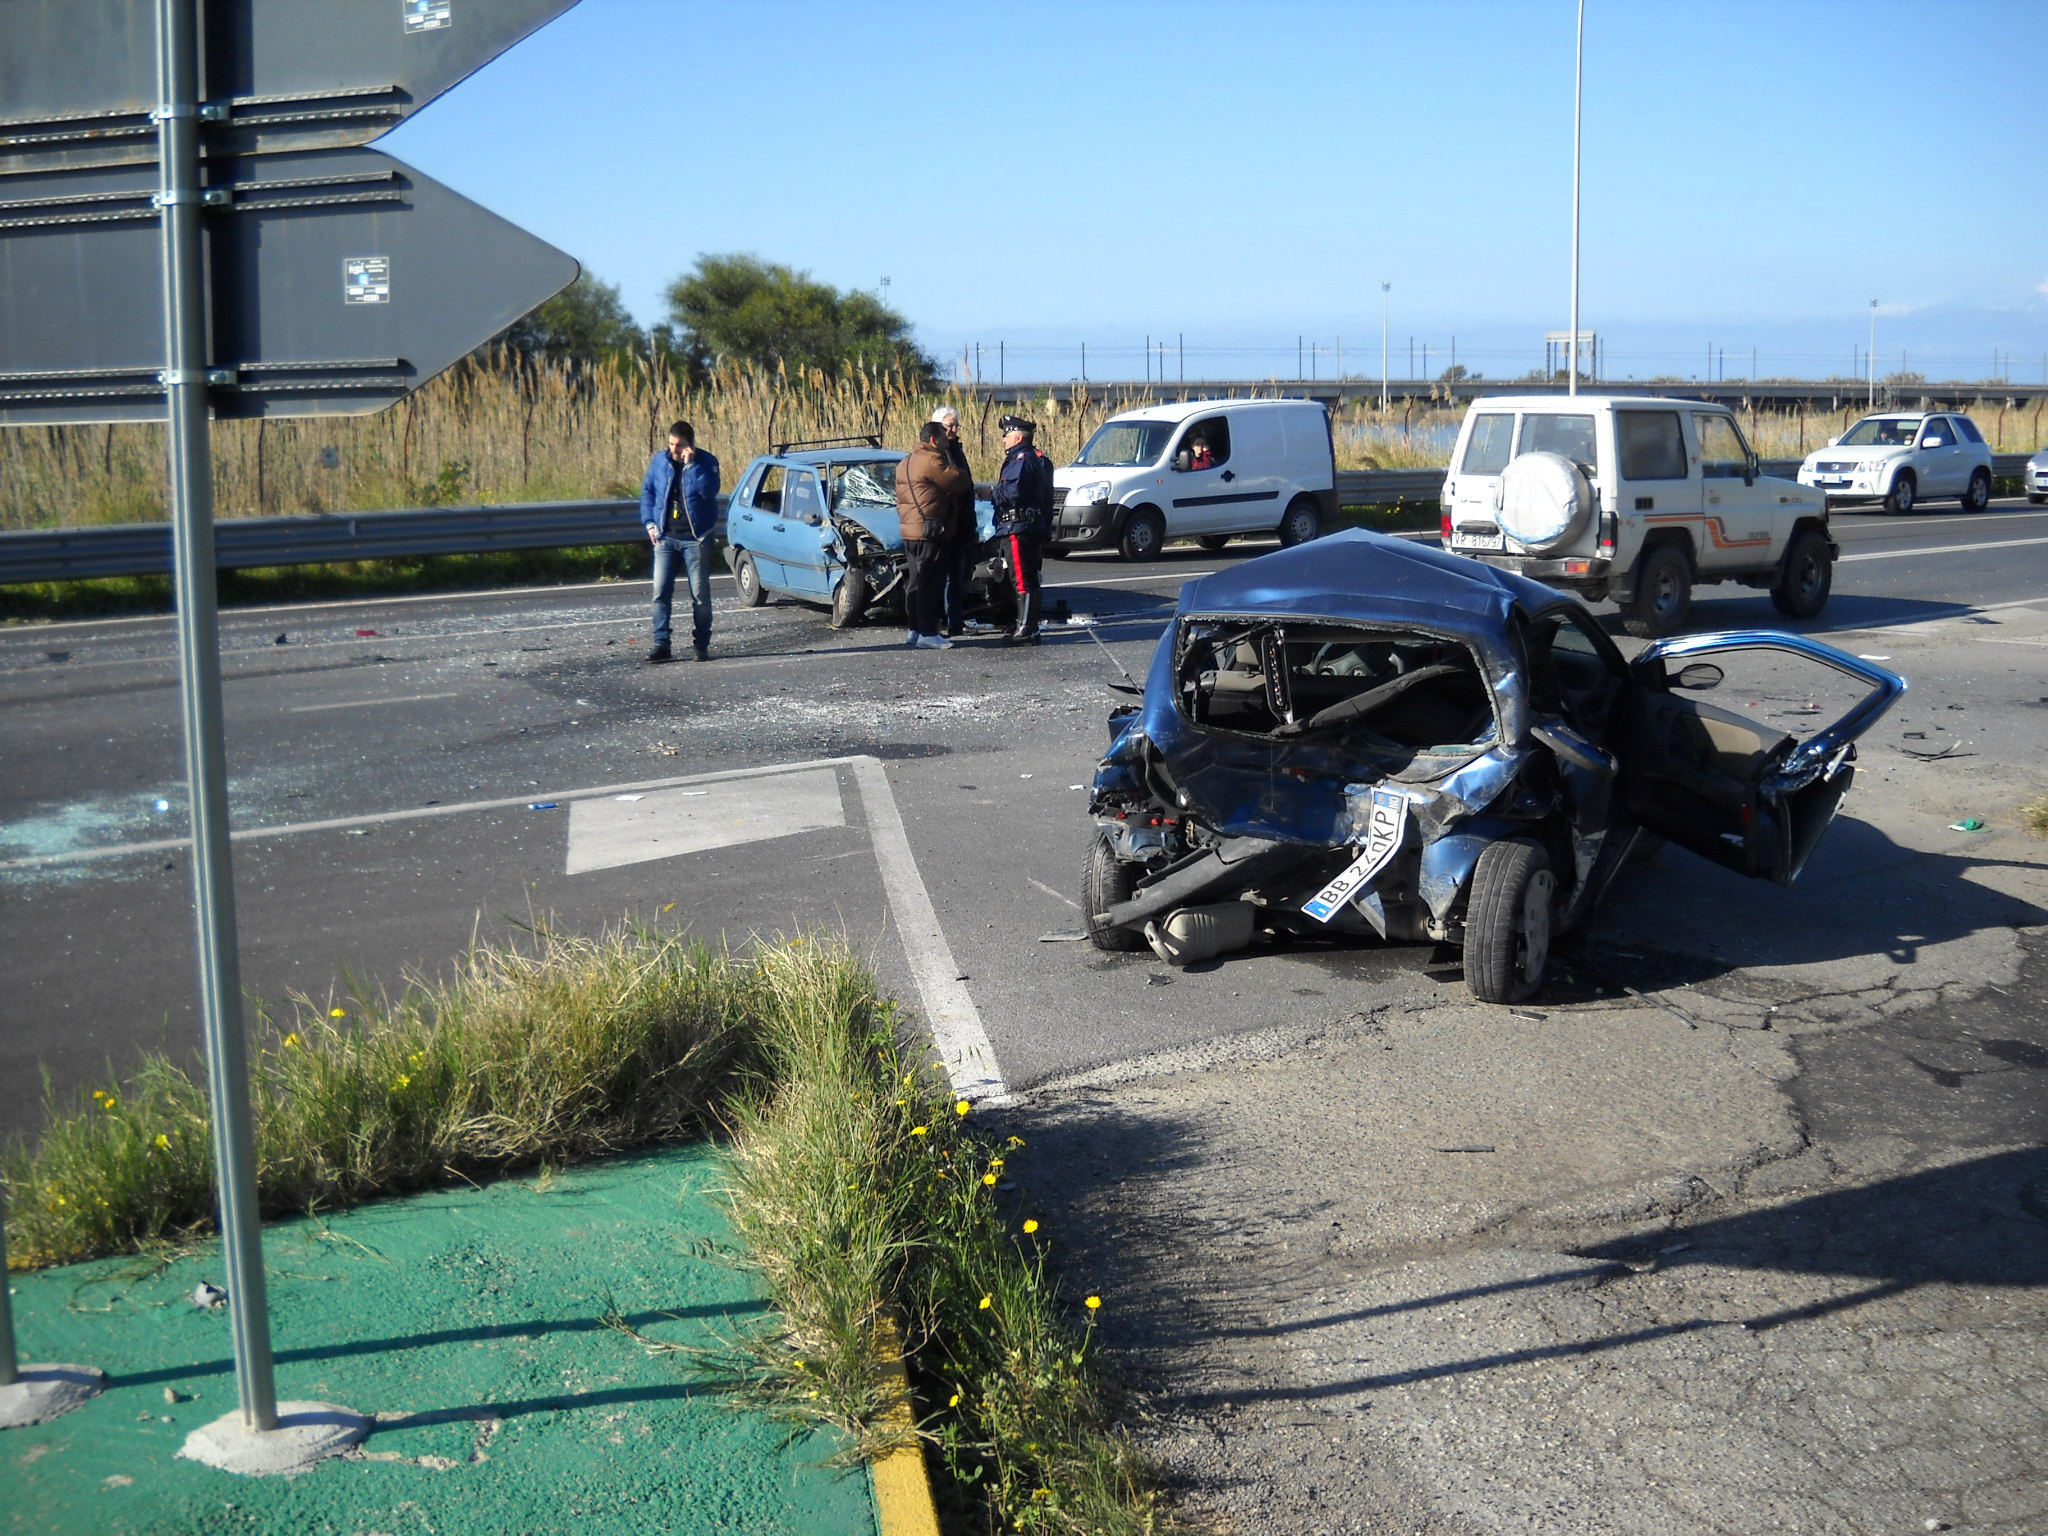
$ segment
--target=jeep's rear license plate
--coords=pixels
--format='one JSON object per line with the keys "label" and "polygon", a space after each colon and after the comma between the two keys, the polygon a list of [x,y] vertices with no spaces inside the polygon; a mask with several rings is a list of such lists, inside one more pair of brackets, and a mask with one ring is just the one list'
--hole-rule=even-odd
{"label": "jeep's rear license plate", "polygon": [[1408,799],[1398,791],[1377,788],[1373,789],[1363,853],[1357,859],[1303,905],[1302,911],[1326,925],[1341,907],[1363,890],[1392,860],[1402,844],[1408,808]]}
{"label": "jeep's rear license plate", "polygon": [[1493,550],[1505,550],[1505,534],[1498,531],[1492,533],[1453,531],[1453,547],[1458,548]]}

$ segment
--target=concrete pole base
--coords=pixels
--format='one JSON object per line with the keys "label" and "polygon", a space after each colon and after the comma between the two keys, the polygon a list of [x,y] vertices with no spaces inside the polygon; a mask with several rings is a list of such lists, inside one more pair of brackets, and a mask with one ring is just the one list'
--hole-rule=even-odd
{"label": "concrete pole base", "polygon": [[368,1418],[349,1409],[314,1401],[290,1401],[277,1404],[278,1428],[267,1431],[248,1430],[238,1410],[192,1432],[177,1455],[227,1472],[252,1476],[295,1475],[308,1471],[324,1459],[351,1450],[365,1438],[371,1425]]}
{"label": "concrete pole base", "polygon": [[21,1365],[16,1382],[0,1387],[0,1428],[24,1427],[50,1421],[82,1405],[105,1389],[105,1375],[95,1368],[74,1364],[43,1363]]}

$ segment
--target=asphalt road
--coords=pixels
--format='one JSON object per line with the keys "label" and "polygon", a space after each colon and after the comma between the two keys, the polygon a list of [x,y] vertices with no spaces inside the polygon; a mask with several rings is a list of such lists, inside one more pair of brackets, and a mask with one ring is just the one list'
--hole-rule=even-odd
{"label": "asphalt road", "polygon": [[[825,924],[854,936],[906,999],[959,988],[1010,1088],[1272,1026],[1323,1008],[1359,1009],[1458,987],[1428,946],[1264,952],[1199,975],[1044,937],[1074,932],[1085,785],[1103,742],[1111,659],[1076,626],[1034,652],[969,642],[946,654],[908,653],[890,624],[833,633],[819,611],[788,602],[739,611],[723,578],[712,665],[644,666],[645,587],[637,583],[227,611],[222,639],[244,986],[270,1006],[351,986],[384,991],[447,967],[475,934],[500,938],[538,914],[583,927],[631,916],[687,926],[713,941]],[[9,982],[0,998],[0,1134],[34,1127],[43,1070],[61,1095],[102,1083],[149,1047],[188,1052],[197,1042],[173,628],[164,616],[0,630],[0,898]],[[1844,555],[1831,605],[1810,632],[1903,628],[2048,603],[2048,510],[2005,501],[1978,515],[1938,507],[1904,518],[1838,513]],[[1068,604],[1126,669],[1139,674],[1182,580],[1271,547],[1250,544],[1218,556],[1177,548],[1151,567],[1095,555],[1047,564],[1048,602]],[[1988,742],[2022,757],[2037,747],[2038,650],[2013,647],[1992,673],[1958,676]],[[1779,624],[1763,593],[1710,587],[1697,596],[1693,629]],[[907,835],[910,870],[879,863],[876,820],[896,815]],[[928,896],[939,942],[915,935],[906,879]],[[826,764],[807,776],[721,777],[811,761]],[[848,760],[859,756],[886,764],[886,796]],[[1825,862],[1797,890],[1825,889]]]}

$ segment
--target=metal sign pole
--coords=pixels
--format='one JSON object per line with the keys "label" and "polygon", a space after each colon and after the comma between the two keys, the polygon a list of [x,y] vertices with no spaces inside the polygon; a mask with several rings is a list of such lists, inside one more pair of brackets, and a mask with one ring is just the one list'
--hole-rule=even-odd
{"label": "metal sign pole", "polygon": [[190,805],[200,990],[216,1172],[239,1403],[244,1425],[251,1431],[275,1430],[278,1422],[260,1235],[231,867],[217,627],[209,419],[199,143],[197,0],[157,0],[161,242],[164,293],[168,463],[174,542],[183,732]]}
{"label": "metal sign pole", "polygon": [[12,1322],[6,1256],[5,1219],[5,1199],[0,1196],[0,1387],[13,1385],[20,1380],[19,1365]]}

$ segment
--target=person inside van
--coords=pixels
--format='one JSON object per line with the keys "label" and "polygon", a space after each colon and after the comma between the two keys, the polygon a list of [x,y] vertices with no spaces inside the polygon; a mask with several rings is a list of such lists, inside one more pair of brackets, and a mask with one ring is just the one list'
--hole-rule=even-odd
{"label": "person inside van", "polygon": [[1213,468],[1215,462],[1206,438],[1198,435],[1189,440],[1191,455],[1188,469],[1197,471]]}

